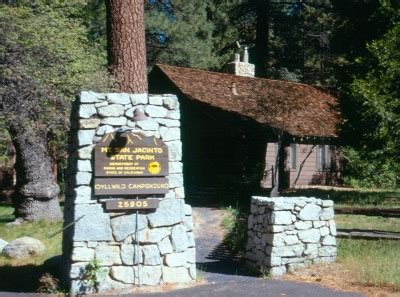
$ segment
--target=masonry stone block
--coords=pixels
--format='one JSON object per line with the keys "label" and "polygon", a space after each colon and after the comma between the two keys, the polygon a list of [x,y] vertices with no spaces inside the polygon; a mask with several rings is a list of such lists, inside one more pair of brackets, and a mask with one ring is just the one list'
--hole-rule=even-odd
{"label": "masonry stone block", "polygon": [[143,256],[141,248],[139,248],[139,252],[137,252],[137,246],[131,243],[126,243],[128,244],[122,244],[121,247],[121,259],[123,264],[126,265],[136,265],[143,262]]}
{"label": "masonry stone block", "polygon": [[282,264],[282,258],[280,257],[272,256],[268,256],[264,258],[264,264],[266,264],[268,266],[281,266]]}
{"label": "masonry stone block", "polygon": [[308,221],[296,221],[294,225],[297,230],[302,230],[311,229],[313,226],[312,222]]}
{"label": "masonry stone block", "polygon": [[187,231],[186,233],[186,228],[182,225],[177,225],[172,228],[171,237],[171,241],[173,248],[175,252],[181,252],[187,250],[190,244],[188,238]]}
{"label": "masonry stone block", "polygon": [[286,267],[284,266],[278,266],[274,267],[271,267],[269,271],[269,274],[274,277],[278,277],[284,275],[286,272]]}
{"label": "masonry stone block", "polygon": [[94,104],[96,108],[103,107],[108,105],[108,102],[106,101],[102,101],[104,102],[99,102]]}
{"label": "masonry stone block", "polygon": [[336,247],[332,246],[324,246],[320,248],[318,252],[319,252],[319,256],[324,257],[335,257],[337,253],[337,251]]}
{"label": "masonry stone block", "polygon": [[166,237],[158,243],[158,247],[162,255],[172,253],[173,251],[173,247],[172,245],[169,237]]}
{"label": "masonry stone block", "polygon": [[334,212],[333,207],[329,207],[331,208],[323,208],[322,212],[321,213],[320,220],[330,220],[334,218]]}
{"label": "masonry stone block", "polygon": [[71,268],[70,277],[73,279],[77,279],[81,278],[84,273],[85,273],[86,267],[88,264],[88,262],[75,262],[77,263],[73,263]]}
{"label": "masonry stone block", "polygon": [[115,264],[122,264],[122,261],[120,255],[120,250],[119,246],[100,245],[96,247],[95,252],[95,256],[97,260],[101,263],[101,265],[107,266]]}
{"label": "masonry stone block", "polygon": [[159,106],[163,105],[163,99],[165,99],[161,96],[149,96],[149,104],[156,105],[161,105]]}
{"label": "masonry stone block", "polygon": [[149,119],[149,120],[140,121],[136,122],[136,127],[137,127],[145,131],[155,131],[159,128],[159,124],[156,121],[152,120]]}
{"label": "masonry stone block", "polygon": [[330,234],[330,230],[329,227],[323,227],[321,228],[320,229],[320,233],[322,237],[326,236],[326,235]]}
{"label": "masonry stone block", "polygon": [[307,243],[316,243],[320,241],[321,235],[319,230],[317,229],[311,229],[309,230],[301,230],[298,232],[299,238],[302,242]]}
{"label": "masonry stone block", "polygon": [[[159,285],[161,282],[162,270],[161,266],[143,266],[139,268],[139,273],[137,271],[137,267],[134,267],[135,271],[135,275],[137,275],[140,273],[140,284],[143,285],[147,285],[152,286]],[[138,284],[138,280],[136,278],[135,283]]]}
{"label": "masonry stone block", "polygon": [[169,111],[166,116],[167,119],[180,120],[180,112],[178,111]]}
{"label": "masonry stone block", "polygon": [[72,260],[75,261],[80,262],[78,261],[87,262],[92,261],[94,258],[94,249],[83,247],[75,247],[72,254]]}
{"label": "masonry stone block", "polygon": [[167,109],[172,110],[177,109],[179,107],[179,103],[177,97],[175,96],[165,96],[163,99],[163,104]]}
{"label": "masonry stone block", "polygon": [[165,257],[165,264],[170,267],[177,267],[184,266],[187,262],[187,252],[181,252],[179,253],[167,254]]}
{"label": "masonry stone block", "polygon": [[189,247],[193,247],[195,246],[195,242],[194,233],[192,232],[187,232],[188,245]]}
{"label": "masonry stone block", "polygon": [[191,264],[189,267],[189,274],[192,279],[192,280],[196,280],[197,274],[196,264]]}
{"label": "masonry stone block", "polygon": [[[279,225],[288,225],[292,223],[292,217],[291,212],[287,211],[277,211],[272,213],[272,224]],[[263,219],[260,215],[259,218],[260,216],[263,221]]]}
{"label": "masonry stone block", "polygon": [[[123,240],[128,236],[132,234],[136,231],[136,214],[132,214],[130,215],[122,215],[112,219],[111,221],[111,225],[115,239],[118,241],[122,241]],[[138,215],[138,230],[140,230],[146,228],[147,224],[147,219],[146,215]]]}
{"label": "masonry stone block", "polygon": [[329,220],[329,226],[331,235],[336,236],[337,234],[335,221],[333,220]]}
{"label": "masonry stone block", "polygon": [[81,148],[77,150],[77,154],[79,159],[85,159],[90,160],[92,157],[92,153],[94,146],[95,145],[90,145]]}
{"label": "masonry stone block", "polygon": [[108,241],[112,240],[112,233],[110,225],[110,219],[108,214],[104,213],[101,204],[81,204],[75,206],[75,218],[76,222],[74,226],[74,234],[73,239],[76,241]]}
{"label": "masonry stone block", "polygon": [[92,196],[91,198],[92,192],[92,190],[90,186],[80,186],[76,188],[75,189],[75,203],[88,203],[92,202]]}
{"label": "masonry stone block", "polygon": [[105,125],[118,126],[125,126],[127,123],[127,118],[125,117],[108,117],[103,119],[102,118],[101,124]]}
{"label": "masonry stone block", "polygon": [[183,222],[184,218],[184,202],[180,199],[166,199],[161,201],[158,209],[154,212],[148,215],[149,223],[152,228],[156,227],[167,226],[171,226]]}
{"label": "masonry stone block", "polygon": [[97,113],[97,111],[96,107],[92,104],[81,104],[79,110],[79,117],[85,119],[87,119],[91,117]]}
{"label": "masonry stone block", "polygon": [[95,130],[93,129],[89,130],[79,130],[78,133],[78,145],[81,146],[92,144],[94,136],[95,136]]}
{"label": "masonry stone block", "polygon": [[134,284],[135,282],[135,276],[133,267],[125,266],[112,266],[110,272],[110,276],[115,280],[122,282],[126,284]]}
{"label": "masonry stone block", "polygon": [[96,135],[101,136],[105,135],[103,134],[114,132],[114,128],[110,125],[102,125],[104,126],[100,126],[96,131]]}
{"label": "masonry stone block", "polygon": [[82,129],[90,129],[97,128],[99,125],[101,121],[100,119],[93,118],[91,119],[81,119],[79,122],[79,128]]}
{"label": "masonry stone block", "polygon": [[91,163],[89,160],[78,160],[77,163],[77,167],[78,171],[83,172],[92,172],[92,168]]}
{"label": "masonry stone block", "polygon": [[92,92],[93,91],[82,91],[79,97],[81,103],[95,103],[104,101],[106,98],[104,94]]}
{"label": "masonry stone block", "polygon": [[319,205],[312,204],[308,204],[300,211],[299,216],[299,218],[302,220],[309,220],[313,221],[318,220],[320,219],[321,207],[317,206]]}
{"label": "masonry stone block", "polygon": [[336,246],[336,238],[333,236],[325,236],[322,241],[322,244],[325,246]]}
{"label": "masonry stone block", "polygon": [[148,98],[147,94],[130,94],[131,104],[135,106],[135,105],[146,104],[148,103]]}
{"label": "masonry stone block", "polygon": [[77,172],[76,177],[76,185],[89,185],[91,181],[92,177],[92,173],[88,172]]}
{"label": "masonry stone block", "polygon": [[180,127],[181,125],[179,120],[168,119],[160,118],[156,118],[157,122],[162,126],[169,127],[169,128],[174,127]]}
{"label": "masonry stone block", "polygon": [[183,174],[170,174],[168,178],[169,184],[171,188],[183,187]]}
{"label": "masonry stone block", "polygon": [[169,160],[172,161],[181,161],[182,157],[182,145],[180,141],[168,141],[170,142],[166,142],[166,144],[169,150]]}
{"label": "masonry stone block", "polygon": [[160,127],[160,134],[163,140],[165,141],[169,141],[180,140],[181,136],[181,132],[179,127],[175,128],[164,127]]}
{"label": "masonry stone block", "polygon": [[183,187],[178,187],[174,189],[176,199],[177,198],[185,198],[185,193],[183,185],[181,186]]}
{"label": "masonry stone block", "polygon": [[107,94],[107,99],[109,103],[114,104],[120,104],[124,105],[129,104],[131,103],[130,96],[129,94],[123,93],[109,93],[111,94]]}
{"label": "masonry stone block", "polygon": [[164,266],[163,269],[163,281],[165,284],[186,283],[191,282],[192,278],[188,269],[184,267],[172,267]]}
{"label": "masonry stone block", "polygon": [[150,117],[155,118],[163,118],[167,116],[168,112],[169,111],[165,108],[160,106],[148,105],[147,105],[144,110],[146,114]]}
{"label": "masonry stone block", "polygon": [[100,292],[107,292],[125,289],[131,287],[131,284],[126,284],[122,282],[114,280],[108,275],[106,275],[106,277],[100,283],[99,288],[98,288]]}
{"label": "masonry stone block", "polygon": [[161,261],[160,252],[157,246],[158,245],[146,245],[142,247],[144,261],[144,265],[157,265],[161,264]]}

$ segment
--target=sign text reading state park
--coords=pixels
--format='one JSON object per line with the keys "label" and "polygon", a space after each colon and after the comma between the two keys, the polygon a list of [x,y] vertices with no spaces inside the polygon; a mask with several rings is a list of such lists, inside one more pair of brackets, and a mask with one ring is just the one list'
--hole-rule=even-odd
{"label": "sign text reading state park", "polygon": [[147,137],[143,135],[128,131],[119,134],[115,132],[106,134],[99,143],[95,146],[95,195],[102,195],[161,194],[168,192],[169,189],[167,179],[164,177],[168,175],[168,148],[162,141],[154,137]]}

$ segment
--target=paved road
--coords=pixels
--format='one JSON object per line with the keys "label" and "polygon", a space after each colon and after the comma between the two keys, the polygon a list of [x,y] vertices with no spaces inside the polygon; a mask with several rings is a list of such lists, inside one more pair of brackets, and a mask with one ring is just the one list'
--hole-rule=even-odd
{"label": "paved road", "polygon": [[229,282],[218,283],[198,286],[191,288],[178,290],[165,293],[139,294],[134,296],[165,297],[165,296],[176,297],[183,297],[190,296],[197,297],[201,296],[212,297],[222,297],[226,296],[233,297],[250,297],[254,296],[273,297],[347,297],[363,296],[359,294],[338,292],[329,289],[314,285],[291,282],[287,282],[275,280],[256,280],[258,279],[249,281]]}
{"label": "paved road", "polygon": [[[217,209],[206,207],[198,207],[193,209],[195,221],[196,247],[197,252],[198,274],[199,278],[204,280],[206,284],[198,285],[188,288],[158,293],[143,293],[115,294],[112,296],[164,297],[184,297],[188,296],[193,297],[203,296],[210,297],[251,297],[253,296],[268,297],[358,297],[364,295],[358,293],[340,292],[327,288],[316,285],[303,283],[266,279],[268,280],[261,279],[253,275],[248,274],[235,259],[222,243],[222,238],[223,234],[220,225],[222,218],[222,213]],[[42,295],[27,293],[12,293],[0,292],[0,297],[37,297]],[[111,296],[109,295],[95,295],[98,296]]]}

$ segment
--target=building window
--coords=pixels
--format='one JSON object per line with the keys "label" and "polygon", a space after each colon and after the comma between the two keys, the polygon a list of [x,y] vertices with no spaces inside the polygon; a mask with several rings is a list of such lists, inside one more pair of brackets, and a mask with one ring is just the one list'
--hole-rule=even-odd
{"label": "building window", "polygon": [[290,144],[290,169],[297,169],[297,145],[295,143],[291,143],[293,144]]}
{"label": "building window", "polygon": [[330,168],[331,166],[330,150],[330,146],[328,145],[318,145],[317,148],[317,170],[326,170]]}

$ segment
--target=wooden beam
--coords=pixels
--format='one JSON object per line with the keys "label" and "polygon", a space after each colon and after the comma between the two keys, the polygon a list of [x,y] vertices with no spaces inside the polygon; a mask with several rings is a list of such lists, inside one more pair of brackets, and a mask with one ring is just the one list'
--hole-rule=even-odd
{"label": "wooden beam", "polygon": [[337,232],[337,238],[359,239],[376,240],[386,239],[387,240],[400,240],[400,232],[391,232],[376,230],[370,230],[350,229],[338,229]]}
{"label": "wooden beam", "polygon": [[400,217],[400,208],[367,208],[345,207],[335,207],[335,213],[338,214],[362,215],[369,216],[394,217]]}

